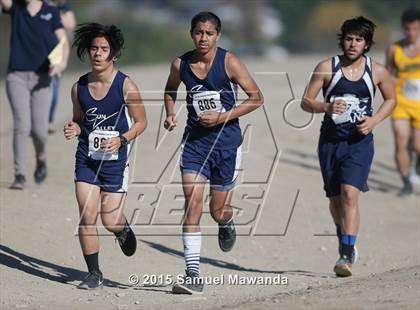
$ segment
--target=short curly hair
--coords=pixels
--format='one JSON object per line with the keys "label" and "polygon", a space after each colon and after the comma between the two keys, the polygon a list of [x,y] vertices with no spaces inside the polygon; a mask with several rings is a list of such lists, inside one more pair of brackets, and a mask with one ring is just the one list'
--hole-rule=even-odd
{"label": "short curly hair", "polygon": [[351,19],[346,20],[341,27],[341,33],[338,34],[339,40],[339,47],[344,51],[344,39],[346,35],[351,34],[355,34],[364,38],[366,42],[367,46],[365,52],[368,52],[374,43],[373,38],[374,32],[376,25],[371,21],[363,16],[359,16]]}

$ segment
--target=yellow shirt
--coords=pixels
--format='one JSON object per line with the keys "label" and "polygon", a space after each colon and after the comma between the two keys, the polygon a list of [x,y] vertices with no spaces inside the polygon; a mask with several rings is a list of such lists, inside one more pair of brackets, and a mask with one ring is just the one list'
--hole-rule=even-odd
{"label": "yellow shirt", "polygon": [[396,85],[397,103],[400,104],[406,104],[411,105],[420,103],[420,53],[415,56],[417,57],[410,58],[405,55],[403,47],[398,44],[395,44],[394,61],[397,71],[397,81]]}

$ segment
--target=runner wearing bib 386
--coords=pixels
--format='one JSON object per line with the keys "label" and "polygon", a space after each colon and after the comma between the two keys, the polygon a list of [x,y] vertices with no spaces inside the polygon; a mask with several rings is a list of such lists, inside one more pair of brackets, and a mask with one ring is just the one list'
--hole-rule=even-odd
{"label": "runner wearing bib 386", "polygon": [[[243,64],[231,53],[217,46],[221,33],[221,23],[219,18],[211,12],[201,12],[192,19],[190,33],[196,48],[173,61],[165,90],[165,104],[167,116],[164,125],[170,132],[177,124],[174,109],[177,91],[181,81],[186,85],[188,118],[181,146],[181,161],[180,165],[185,201],[185,215],[183,227],[184,254],[187,268],[185,282],[173,285],[173,292],[186,294],[201,293],[203,285],[190,280],[199,278],[201,235],[199,224],[203,205],[203,195],[205,183],[209,178],[211,191],[210,211],[213,218],[219,225],[219,247],[226,252],[231,250],[236,240],[236,234],[233,222],[233,213],[230,203],[241,158],[241,149],[242,137],[238,118],[258,108],[263,102],[263,95]],[[236,98],[238,84],[249,97],[237,106]]]}
{"label": "runner wearing bib 386", "polygon": [[81,289],[94,289],[102,286],[103,277],[99,267],[98,257],[99,251],[99,239],[96,224],[99,213],[103,224],[107,230],[114,233],[124,254],[131,257],[136,251],[136,238],[123,214],[123,206],[126,196],[128,176],[128,159],[130,143],[146,129],[146,117],[144,108],[138,88],[130,78],[115,68],[114,63],[120,55],[124,42],[121,31],[113,25],[109,26],[92,23],[81,25],[76,31],[73,45],[77,48],[77,55],[81,60],[87,53],[91,64],[91,72],[84,75],[73,86],[71,91],[73,104],[73,120],[64,126],[64,134],[66,139],[78,137],[78,145],[76,154],[75,177],[76,196],[79,206],[80,217],[79,238],[89,274],[77,287]]}
{"label": "runner wearing bib 386", "polygon": [[[419,167],[420,161],[420,11],[415,8],[411,8],[404,11],[402,15],[402,25],[405,35],[403,39],[395,43],[388,48],[387,55],[387,68],[395,77],[395,82],[397,105],[392,114],[392,124],[395,142],[395,158],[397,166],[403,182],[403,187],[399,193],[399,196],[407,196],[413,191],[409,176],[410,170],[410,159],[408,147],[411,138],[413,148],[417,158],[417,167]],[[420,169],[418,169],[418,173],[420,176]]]}

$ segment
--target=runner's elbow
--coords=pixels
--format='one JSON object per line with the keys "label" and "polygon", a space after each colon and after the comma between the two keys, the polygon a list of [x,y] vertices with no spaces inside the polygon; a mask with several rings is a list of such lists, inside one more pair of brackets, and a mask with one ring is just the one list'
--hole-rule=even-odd
{"label": "runner's elbow", "polygon": [[259,105],[262,106],[264,103],[264,97],[262,93],[260,91],[259,93],[259,99],[260,97],[259,101]]}
{"label": "runner's elbow", "polygon": [[253,103],[256,107],[257,108],[258,108],[264,104],[264,98],[263,94],[259,91],[255,94],[254,98],[252,98]]}
{"label": "runner's elbow", "polygon": [[141,125],[141,127],[140,134],[144,132],[146,130],[148,123],[146,118],[140,123]]}
{"label": "runner's elbow", "polygon": [[309,113],[313,112],[313,109],[311,104],[310,101],[305,98],[303,98],[300,105],[301,109],[306,112],[311,112]]}
{"label": "runner's elbow", "polygon": [[395,97],[393,97],[390,101],[390,106],[392,106],[392,110],[394,110],[397,104]]}

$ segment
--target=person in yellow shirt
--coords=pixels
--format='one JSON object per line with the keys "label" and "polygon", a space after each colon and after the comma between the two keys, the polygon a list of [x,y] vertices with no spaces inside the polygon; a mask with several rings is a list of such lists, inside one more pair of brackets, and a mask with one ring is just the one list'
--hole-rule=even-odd
{"label": "person in yellow shirt", "polygon": [[398,169],[403,181],[403,186],[398,196],[406,196],[412,193],[413,188],[409,178],[410,166],[410,159],[408,147],[411,138],[412,146],[418,160],[420,152],[420,11],[416,8],[409,8],[404,11],[401,19],[405,37],[401,40],[394,43],[387,49],[386,67],[395,77],[395,83],[397,103],[392,115],[392,125],[395,141],[395,158]]}

